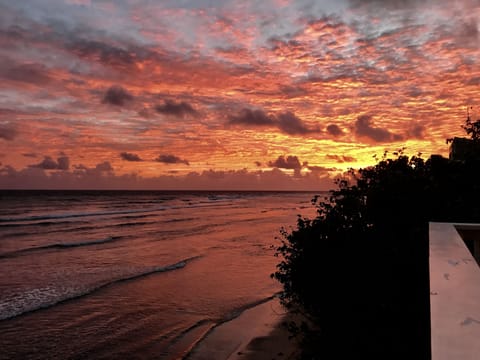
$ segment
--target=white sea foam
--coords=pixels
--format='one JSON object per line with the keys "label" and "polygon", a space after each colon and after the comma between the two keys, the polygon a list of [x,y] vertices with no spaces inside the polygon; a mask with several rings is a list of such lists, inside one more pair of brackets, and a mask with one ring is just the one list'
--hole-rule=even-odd
{"label": "white sea foam", "polygon": [[123,273],[117,274],[116,278],[94,284],[85,285],[75,284],[61,284],[49,285],[37,288],[27,289],[21,292],[2,294],[0,301],[0,321],[18,316],[22,314],[50,307],[62,302],[85,296],[103,288],[120,282],[132,280],[156,273],[166,272],[180,269],[186,266],[188,262],[201,257],[202,256],[194,256],[166,266],[157,266],[140,269],[136,268],[124,270]]}

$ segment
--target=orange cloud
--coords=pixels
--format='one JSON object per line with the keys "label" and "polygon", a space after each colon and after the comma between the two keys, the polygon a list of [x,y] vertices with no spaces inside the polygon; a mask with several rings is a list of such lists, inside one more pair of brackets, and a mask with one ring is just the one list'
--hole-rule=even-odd
{"label": "orange cloud", "polygon": [[[365,166],[373,162],[372,155],[405,146],[407,153],[447,153],[444,138],[461,135],[466,106],[478,107],[480,75],[478,46],[480,5],[468,0],[455,2],[377,1],[348,1],[308,4],[301,1],[219,2],[204,7],[202,1],[188,4],[138,1],[134,7],[130,3],[44,0],[41,5],[11,2],[0,5],[0,82],[0,151],[5,171],[41,176],[40,169],[49,177],[53,171],[72,172],[47,167],[64,155],[73,164],[83,164],[88,169],[94,169],[98,163],[108,162],[115,171],[115,179],[125,176],[133,183],[146,185],[148,179],[170,179],[172,170],[179,179],[193,173],[206,180],[209,169],[234,182],[242,176],[252,179],[258,176],[282,182],[285,176],[296,177],[292,172],[271,173],[266,169],[259,175],[256,163],[265,164],[285,154],[294,154],[313,169],[325,169],[329,177],[351,166]],[[43,154],[46,168],[32,168],[28,157],[21,154]],[[143,161],[128,161],[118,154],[134,155]],[[177,161],[154,161],[160,154]],[[315,172],[304,167],[300,175]]]}

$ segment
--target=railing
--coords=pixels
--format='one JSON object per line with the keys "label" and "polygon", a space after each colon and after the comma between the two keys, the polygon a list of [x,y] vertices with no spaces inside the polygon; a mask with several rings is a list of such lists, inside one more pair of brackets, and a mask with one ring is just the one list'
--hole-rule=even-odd
{"label": "railing", "polygon": [[[430,223],[429,233],[430,251],[430,295],[431,317],[431,344],[432,360],[453,360],[480,359],[480,268],[472,255],[472,252],[480,255],[480,225],[470,224]],[[459,232],[463,235],[467,243],[468,247],[460,235]]]}

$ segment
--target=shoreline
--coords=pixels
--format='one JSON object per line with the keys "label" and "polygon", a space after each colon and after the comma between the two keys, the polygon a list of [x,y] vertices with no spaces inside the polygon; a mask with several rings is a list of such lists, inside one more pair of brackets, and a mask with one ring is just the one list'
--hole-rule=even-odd
{"label": "shoreline", "polygon": [[190,360],[208,360],[212,359],[227,360],[294,359],[299,348],[295,340],[290,340],[288,331],[283,324],[289,317],[277,297],[247,310],[237,317],[216,327],[203,339],[197,345],[186,358]]}

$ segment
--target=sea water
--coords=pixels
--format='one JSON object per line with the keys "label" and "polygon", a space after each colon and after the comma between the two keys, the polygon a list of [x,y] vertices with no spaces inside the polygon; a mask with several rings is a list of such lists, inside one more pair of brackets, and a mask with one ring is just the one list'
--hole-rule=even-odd
{"label": "sea water", "polygon": [[54,191],[0,192],[0,359],[70,358],[75,359],[139,358],[172,359],[184,357],[215,327],[240,315],[244,310],[268,300],[282,288],[270,276],[280,259],[274,256],[274,247],[279,245],[280,228],[295,226],[298,213],[310,217],[315,216],[315,209],[311,204],[313,193],[262,192],[109,192]]}

